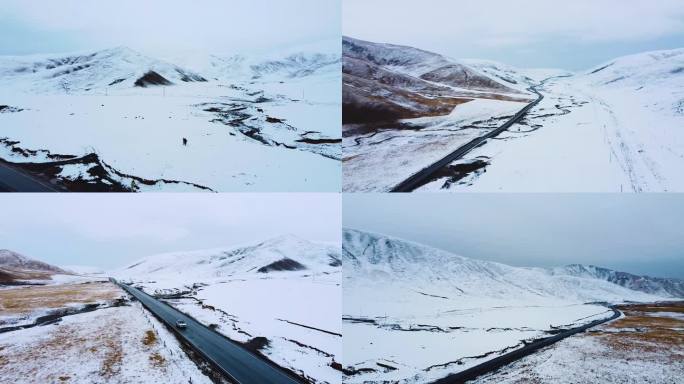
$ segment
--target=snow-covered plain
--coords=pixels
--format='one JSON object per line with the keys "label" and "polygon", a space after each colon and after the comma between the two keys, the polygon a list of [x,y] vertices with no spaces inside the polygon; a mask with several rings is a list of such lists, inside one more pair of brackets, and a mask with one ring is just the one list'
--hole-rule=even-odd
{"label": "snow-covered plain", "polygon": [[254,344],[266,337],[268,343],[255,349],[277,364],[294,371],[314,383],[339,383],[341,374],[337,366],[342,354],[341,315],[340,307],[341,293],[341,266],[339,245],[314,243],[291,236],[284,236],[259,243],[221,249],[150,256],[112,273],[123,282],[130,281],[143,288],[147,293],[162,297],[170,304],[207,325],[215,324],[217,331],[238,342]]}
{"label": "snow-covered plain", "polygon": [[600,279],[578,277],[563,273],[561,269],[521,268],[465,258],[418,244],[381,235],[346,229],[343,238],[343,316],[345,383],[384,382],[421,383],[431,381],[465,369],[523,345],[523,342],[545,336],[557,330],[584,324],[594,320],[610,317],[613,311],[596,302],[622,302],[626,300],[649,302],[665,299],[659,296],[633,291]]}
{"label": "snow-covered plain", "polygon": [[[479,172],[447,186],[446,190],[473,192],[659,192],[684,190],[684,180],[681,170],[684,165],[684,85],[684,49],[649,52],[618,58],[588,71],[563,78],[556,74],[539,89],[546,98],[519,124],[515,125],[494,140],[474,150],[455,164],[471,162],[475,159],[487,159],[486,172]],[[444,180],[438,180],[419,189],[423,191],[444,190]]]}
{"label": "snow-covered plain", "polygon": [[[59,56],[0,57],[0,106],[6,106],[0,115],[0,158],[16,163],[57,161],[96,153],[112,180],[99,181],[137,190],[289,191],[340,191],[340,92],[339,53],[301,52],[278,58],[262,57],[233,61],[217,56],[206,57],[203,74],[121,48]],[[98,164],[91,162],[62,165],[56,178],[90,181],[97,177],[88,171]],[[135,86],[136,81],[148,75],[152,71],[163,79],[151,77],[143,86]],[[162,79],[174,84],[163,84]]]}

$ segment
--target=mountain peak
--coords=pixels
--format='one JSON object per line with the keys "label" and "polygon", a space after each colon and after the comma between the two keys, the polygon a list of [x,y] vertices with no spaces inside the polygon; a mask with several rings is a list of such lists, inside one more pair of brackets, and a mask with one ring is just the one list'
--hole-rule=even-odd
{"label": "mountain peak", "polygon": [[159,279],[172,278],[179,275],[192,275],[198,280],[212,279],[245,274],[308,270],[311,273],[331,273],[338,270],[340,257],[338,247],[310,241],[291,234],[285,234],[259,242],[255,242],[224,248],[184,252],[177,252],[148,256],[134,263],[115,272],[115,275],[124,278],[136,278],[154,276]]}
{"label": "mountain peak", "polygon": [[3,265],[10,260],[20,260],[24,261],[29,259],[27,257],[13,251],[6,249],[0,249],[0,265]]}
{"label": "mountain peak", "polygon": [[1,249],[0,252],[0,267],[10,269],[22,270],[39,271],[57,273],[68,273],[61,268],[25,256],[13,251],[5,249]]}
{"label": "mountain peak", "polygon": [[557,268],[553,270],[554,274],[598,279],[610,282],[632,290],[669,297],[684,297],[684,280],[673,278],[663,278],[632,274],[632,273],[618,271],[607,268],[591,265],[575,264],[571,264],[561,268]]}

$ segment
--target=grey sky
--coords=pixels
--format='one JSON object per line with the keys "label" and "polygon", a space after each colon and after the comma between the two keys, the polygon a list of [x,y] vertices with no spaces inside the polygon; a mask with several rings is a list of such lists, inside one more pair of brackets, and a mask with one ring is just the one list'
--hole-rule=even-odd
{"label": "grey sky", "polygon": [[390,235],[440,248],[467,257],[494,261],[517,266],[558,266],[573,263],[591,264],[639,274],[684,278],[684,194],[456,194],[346,194],[344,198],[343,226]]}
{"label": "grey sky", "polygon": [[0,221],[0,249],[5,248],[57,265],[91,265],[107,269],[121,267],[141,257],[164,252],[213,248],[259,241],[287,233],[307,239],[339,243],[341,234],[341,200],[338,194],[237,194],[153,193],[148,194],[3,194],[0,198],[2,217]]}
{"label": "grey sky", "polygon": [[684,47],[684,0],[584,0],[562,1],[536,0],[420,0],[343,0],[343,33],[349,36],[372,41],[407,45],[437,52],[455,58],[478,58],[495,60],[521,67],[552,67],[576,70],[587,69],[618,56],[652,50]]}
{"label": "grey sky", "polygon": [[193,1],[171,0],[104,0],[100,1],[78,0],[43,1],[3,0],[0,9],[0,55],[60,52],[106,48],[123,45],[151,54],[179,51],[199,51],[213,53],[226,53],[264,51],[330,39],[339,39],[341,26],[340,14],[341,10],[340,0],[291,0],[285,1],[263,0],[211,0]]}

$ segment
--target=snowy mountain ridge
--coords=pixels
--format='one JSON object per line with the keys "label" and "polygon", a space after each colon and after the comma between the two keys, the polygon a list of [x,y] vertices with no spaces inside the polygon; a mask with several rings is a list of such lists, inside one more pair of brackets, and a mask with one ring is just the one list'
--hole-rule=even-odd
{"label": "snowy mountain ridge", "polygon": [[191,82],[205,82],[209,78],[233,79],[237,78],[256,79],[267,77],[298,78],[316,73],[339,72],[340,54],[302,51],[266,59],[239,55],[224,57],[216,55],[210,55],[201,60],[203,64],[194,64],[199,70],[194,70],[144,55],[127,47],[122,46],[104,50],[62,54],[18,56],[0,56],[0,84],[35,93],[60,93],[87,92],[93,90],[102,90],[109,87],[123,88],[168,85]]}
{"label": "snowy mountain ridge", "polygon": [[554,271],[541,268],[514,267],[499,263],[467,258],[427,246],[387,236],[349,229],[343,231],[343,263],[345,272],[345,284],[356,285],[371,285],[390,280],[402,285],[430,292],[439,292],[443,295],[470,296],[482,296],[494,298],[533,297],[553,297],[584,302],[599,301],[621,302],[626,300],[639,301],[652,301],[665,299],[660,292],[650,294],[633,290],[598,278],[553,273]]}
{"label": "snowy mountain ridge", "polygon": [[343,64],[343,123],[367,123],[384,122],[430,116],[444,116],[449,114],[459,105],[476,99],[503,100],[521,102],[532,102],[532,95],[526,91],[527,85],[500,74],[487,74],[463,63],[438,54],[407,46],[369,42],[343,36],[342,46]]}
{"label": "snowy mountain ridge", "polygon": [[35,271],[57,273],[69,273],[58,267],[28,257],[6,249],[0,249],[0,268],[24,271]]}
{"label": "snowy mountain ridge", "polygon": [[341,264],[339,252],[339,248],[329,244],[308,241],[291,235],[285,235],[257,243],[225,248],[184,252],[177,252],[148,256],[113,272],[113,276],[129,279],[167,278],[171,279],[183,277],[195,280],[210,279],[233,276],[260,274],[264,276],[290,271],[301,271],[309,274],[338,272]]}
{"label": "snowy mountain ridge", "polygon": [[509,87],[510,83],[503,79],[490,77],[456,60],[451,59],[439,54],[411,47],[390,44],[369,42],[343,36],[343,55],[345,59],[349,58],[369,62],[393,72],[397,72],[429,82],[467,90],[509,93],[516,94],[521,92],[517,89]]}
{"label": "snowy mountain ridge", "polygon": [[601,86],[614,84],[619,85],[656,86],[660,83],[679,79],[680,83],[684,77],[684,48],[677,49],[652,51],[623,56],[614,59],[599,65],[589,70],[582,76],[590,80],[595,85]]}
{"label": "snowy mountain ridge", "polygon": [[611,269],[590,265],[574,264],[566,266],[552,269],[554,274],[563,275],[567,275],[604,280],[632,290],[653,294],[658,296],[684,298],[684,280],[673,278],[663,278],[637,275],[625,272],[616,271]]}
{"label": "snowy mountain ridge", "polygon": [[82,92],[110,87],[122,87],[147,86],[143,78],[151,73],[166,80],[165,84],[169,85],[173,83],[207,81],[202,76],[184,68],[143,55],[127,47],[118,47],[92,52],[58,55],[0,56],[0,82],[6,86],[19,85],[17,88],[37,93],[61,93]]}

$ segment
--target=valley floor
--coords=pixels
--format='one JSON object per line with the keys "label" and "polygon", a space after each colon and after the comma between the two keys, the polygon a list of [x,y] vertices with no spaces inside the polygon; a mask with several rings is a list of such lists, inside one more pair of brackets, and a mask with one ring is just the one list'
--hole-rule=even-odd
{"label": "valley floor", "polygon": [[[424,383],[433,381],[461,371],[523,346],[528,342],[551,335],[562,329],[572,328],[595,320],[609,318],[612,314],[611,310],[600,305],[554,302],[550,300],[541,300],[534,303],[513,303],[509,300],[489,300],[485,298],[466,300],[462,297],[454,300],[434,294],[404,292],[393,304],[366,292],[365,297],[372,296],[374,305],[362,307],[360,303],[367,303],[351,292],[345,295],[345,309],[343,324],[346,375],[345,383],[379,383],[389,381],[404,383]],[[407,308],[411,308],[411,314],[399,308],[400,303]]]}
{"label": "valley floor", "polygon": [[660,90],[611,88],[607,89],[594,87],[574,78],[557,78],[548,82],[542,90],[545,98],[523,121],[452,164],[454,168],[478,161],[486,164],[468,174],[449,175],[424,186],[419,191],[508,192],[619,192],[684,191],[684,180],[680,171],[684,165],[684,131],[678,129],[684,121],[665,104],[673,96],[660,94]]}
{"label": "valley floor", "polygon": [[674,384],[680,382],[684,368],[684,305],[680,302],[656,305],[647,304],[619,306],[624,313],[624,317],[597,327],[587,332],[570,337],[493,373],[473,381],[478,384],[554,383],[643,383]]}
{"label": "valley floor", "polygon": [[0,91],[0,158],[54,182],[69,190],[142,191],[337,191],[340,185],[339,102],[335,98],[337,73],[289,80],[285,85],[278,81],[187,83],[166,87],[96,90],[78,94],[26,94],[10,88]]}

